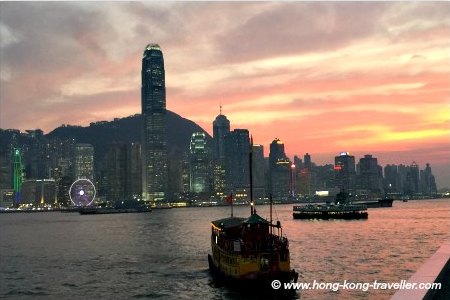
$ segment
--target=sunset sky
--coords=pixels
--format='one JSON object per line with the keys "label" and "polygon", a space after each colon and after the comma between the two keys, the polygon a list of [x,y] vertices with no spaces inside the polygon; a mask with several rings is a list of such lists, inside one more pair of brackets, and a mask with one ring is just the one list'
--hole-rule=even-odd
{"label": "sunset sky", "polygon": [[267,157],[269,144],[276,136],[284,141],[288,155],[310,153],[317,164],[332,163],[335,155],[342,151],[353,152],[357,159],[368,152],[379,158],[379,164],[417,162],[422,170],[428,161],[438,181],[438,187],[450,186],[450,2],[210,2],[128,2],[79,2],[1,2],[0,10],[0,128],[41,129],[48,132],[62,124],[87,125],[91,122],[140,113],[140,77],[142,53],[147,43],[159,43],[164,54],[166,74],[167,108],[184,117],[194,121],[212,135],[212,122],[219,112],[220,101],[232,128],[248,128],[253,135],[255,142],[264,144]]}

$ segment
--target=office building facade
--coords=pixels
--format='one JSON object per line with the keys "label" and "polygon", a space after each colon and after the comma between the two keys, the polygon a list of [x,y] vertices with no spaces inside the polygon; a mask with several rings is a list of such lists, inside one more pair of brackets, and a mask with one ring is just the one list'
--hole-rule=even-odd
{"label": "office building facade", "polygon": [[114,201],[136,199],[140,199],[142,192],[141,178],[142,174],[141,166],[142,156],[141,149],[141,145],[137,143],[131,143],[127,144],[123,143],[117,144],[111,144],[105,158],[104,167],[102,171],[105,182],[105,194],[107,201]]}
{"label": "office building facade", "polygon": [[235,129],[225,136],[225,158],[226,162],[225,166],[226,182],[226,186],[227,194],[233,193],[235,199],[245,200],[248,199],[249,193],[249,156],[250,146],[249,131],[246,129]]}
{"label": "office building facade", "polygon": [[198,194],[199,193],[206,193],[210,191],[210,175],[209,152],[207,146],[206,140],[206,136],[204,132],[196,132],[192,134],[190,145],[190,192]]}
{"label": "office building facade", "polygon": [[91,144],[81,143],[75,145],[74,156],[74,177],[73,175],[74,180],[79,179],[88,179],[93,182],[94,178],[94,148]]}
{"label": "office building facade", "polygon": [[378,164],[378,159],[369,155],[365,155],[364,158],[361,158],[358,165],[359,175],[358,173],[359,184],[359,188],[367,191],[371,195],[376,196],[380,196],[385,195],[382,186],[382,179],[383,181],[382,172],[382,168]]}
{"label": "office building facade", "polygon": [[335,157],[335,164],[334,168],[335,172],[335,183],[337,188],[344,192],[351,193],[355,191],[356,185],[356,176],[355,161],[355,157],[351,155],[347,152],[341,152],[340,155]]}
{"label": "office building facade", "polygon": [[283,142],[277,138],[270,143],[269,164],[269,185],[270,193],[275,201],[279,201],[284,202],[288,201],[291,193],[291,167],[292,163],[290,161],[286,156]]}

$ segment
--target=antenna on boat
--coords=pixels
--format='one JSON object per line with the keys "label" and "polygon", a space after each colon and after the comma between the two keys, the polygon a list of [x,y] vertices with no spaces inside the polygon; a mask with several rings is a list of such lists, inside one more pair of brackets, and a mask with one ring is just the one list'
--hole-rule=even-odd
{"label": "antenna on boat", "polygon": [[249,153],[249,166],[250,192],[250,199],[251,211],[251,215],[255,214],[254,213],[254,209],[253,194],[253,188],[252,163],[253,144],[253,138],[251,134],[250,146]]}

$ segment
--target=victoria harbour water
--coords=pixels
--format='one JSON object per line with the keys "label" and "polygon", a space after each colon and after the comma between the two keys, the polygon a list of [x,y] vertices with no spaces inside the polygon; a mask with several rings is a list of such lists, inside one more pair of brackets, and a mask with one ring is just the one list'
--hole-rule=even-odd
{"label": "victoria harbour water", "polygon": [[[207,255],[210,250],[210,221],[228,216],[230,212],[230,207],[163,209],[141,214],[89,215],[54,212],[44,213],[0,214],[0,298],[85,299],[117,299],[140,298],[178,299],[247,299],[250,295],[244,295],[215,283],[208,273]],[[274,219],[282,222],[284,232],[290,240],[291,266],[299,272],[299,282],[341,282],[345,280],[355,282],[397,282],[408,279],[425,260],[431,256],[450,235],[450,200],[404,201],[395,201],[393,207],[369,209],[369,220],[347,221],[314,221],[292,220],[292,205],[274,205]],[[388,299],[396,290],[374,290],[362,291],[303,290],[298,293],[300,299]],[[234,216],[249,216],[249,207],[234,207]],[[257,213],[268,218],[269,206],[257,206]]]}

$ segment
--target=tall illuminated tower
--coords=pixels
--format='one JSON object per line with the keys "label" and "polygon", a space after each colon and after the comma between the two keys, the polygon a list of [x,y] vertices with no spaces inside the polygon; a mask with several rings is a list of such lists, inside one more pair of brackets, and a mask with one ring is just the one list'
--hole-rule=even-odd
{"label": "tall illuminated tower", "polygon": [[164,61],[162,52],[160,46],[156,44],[149,44],[145,49],[142,61],[142,77],[141,100],[143,123],[143,166],[142,170],[143,174],[143,198],[148,201],[157,202],[165,199],[167,191],[168,179],[167,145],[166,134],[166,101],[165,78]]}
{"label": "tall illuminated tower", "polygon": [[23,170],[22,157],[20,149],[16,148],[13,148],[13,185],[15,196],[15,200],[16,204],[18,204],[20,200],[20,195],[21,189],[23,182]]}
{"label": "tall illuminated tower", "polygon": [[230,133],[230,122],[225,115],[222,114],[222,108],[219,115],[216,118],[213,123],[213,134],[214,150],[213,155],[215,160],[219,160],[223,161],[225,158],[225,136]]}
{"label": "tall illuminated tower", "polygon": [[226,163],[225,154],[225,138],[230,132],[230,122],[225,115],[222,114],[222,108],[220,105],[220,114],[216,118],[213,123],[213,183],[215,195],[219,198],[223,198],[225,194],[226,173],[225,168]]}

